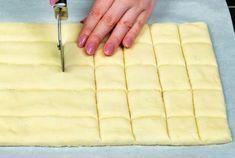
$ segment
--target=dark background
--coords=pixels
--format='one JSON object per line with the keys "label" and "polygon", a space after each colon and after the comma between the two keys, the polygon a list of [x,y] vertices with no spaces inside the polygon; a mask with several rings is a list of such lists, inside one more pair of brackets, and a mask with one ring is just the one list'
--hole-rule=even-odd
{"label": "dark background", "polygon": [[226,0],[230,11],[233,22],[234,29],[235,31],[235,0]]}

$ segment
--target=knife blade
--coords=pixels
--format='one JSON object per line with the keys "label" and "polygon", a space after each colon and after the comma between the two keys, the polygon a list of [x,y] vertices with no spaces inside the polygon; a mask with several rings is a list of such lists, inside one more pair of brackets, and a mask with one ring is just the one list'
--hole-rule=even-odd
{"label": "knife blade", "polygon": [[68,18],[68,14],[67,1],[65,0],[57,0],[55,4],[53,5],[55,16],[55,17],[57,20],[57,45],[59,52],[60,50],[61,62],[61,67],[63,72],[65,71],[65,67],[64,54],[64,49],[62,39],[62,35],[61,31],[62,25],[61,21],[63,20],[67,20]]}

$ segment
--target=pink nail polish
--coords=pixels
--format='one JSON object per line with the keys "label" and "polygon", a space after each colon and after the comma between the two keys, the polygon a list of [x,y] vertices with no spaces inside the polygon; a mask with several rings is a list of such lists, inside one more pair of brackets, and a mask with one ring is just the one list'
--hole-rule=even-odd
{"label": "pink nail polish", "polygon": [[106,45],[104,51],[105,55],[109,56],[112,55],[112,54],[114,50],[114,45],[110,43]]}
{"label": "pink nail polish", "polygon": [[86,51],[88,55],[93,55],[95,51],[96,45],[93,43],[89,43],[86,48]]}
{"label": "pink nail polish", "polygon": [[84,34],[80,36],[79,41],[79,47],[84,47],[86,41],[88,37],[88,36]]}
{"label": "pink nail polish", "polygon": [[125,41],[125,46],[129,48],[129,46],[130,48],[133,42],[133,39],[129,37],[127,37],[127,39]]}
{"label": "pink nail polish", "polygon": [[56,4],[58,0],[48,0],[50,1],[50,5],[52,5],[52,6]]}

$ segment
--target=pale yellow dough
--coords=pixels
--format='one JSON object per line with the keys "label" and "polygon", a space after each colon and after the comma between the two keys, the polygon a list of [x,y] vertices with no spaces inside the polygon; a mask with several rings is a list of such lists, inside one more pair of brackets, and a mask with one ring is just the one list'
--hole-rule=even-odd
{"label": "pale yellow dough", "polygon": [[232,140],[227,120],[224,98],[216,60],[206,24],[202,23],[170,24],[161,24],[145,25],[133,47],[129,49],[118,48],[113,57],[106,57],[103,53],[103,42],[94,57],[87,56],[83,49],[77,47],[76,40],[81,26],[76,24],[65,24],[62,29],[65,52],[65,73],[61,72],[60,55],[56,46],[56,26],[51,24],[0,23],[0,146],[69,146],[120,145],[136,144],[147,145],[191,145],[227,143]]}

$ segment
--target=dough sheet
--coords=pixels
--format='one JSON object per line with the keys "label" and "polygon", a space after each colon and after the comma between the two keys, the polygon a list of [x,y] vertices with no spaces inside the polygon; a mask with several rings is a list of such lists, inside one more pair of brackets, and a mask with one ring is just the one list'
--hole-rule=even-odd
{"label": "dough sheet", "polygon": [[229,143],[232,139],[227,120],[224,97],[217,64],[207,26],[204,22],[178,24],[168,23],[145,25],[133,47],[129,49],[119,48],[112,58],[103,55],[103,43],[99,48],[95,57],[85,55],[84,50],[77,47],[76,41],[81,25],[75,24],[65,24],[62,28],[65,56],[65,72],[61,72],[61,66],[60,55],[56,46],[56,26],[51,24],[0,23],[0,146],[85,146],[108,145],[130,145],[134,144],[145,145],[196,145]]}

